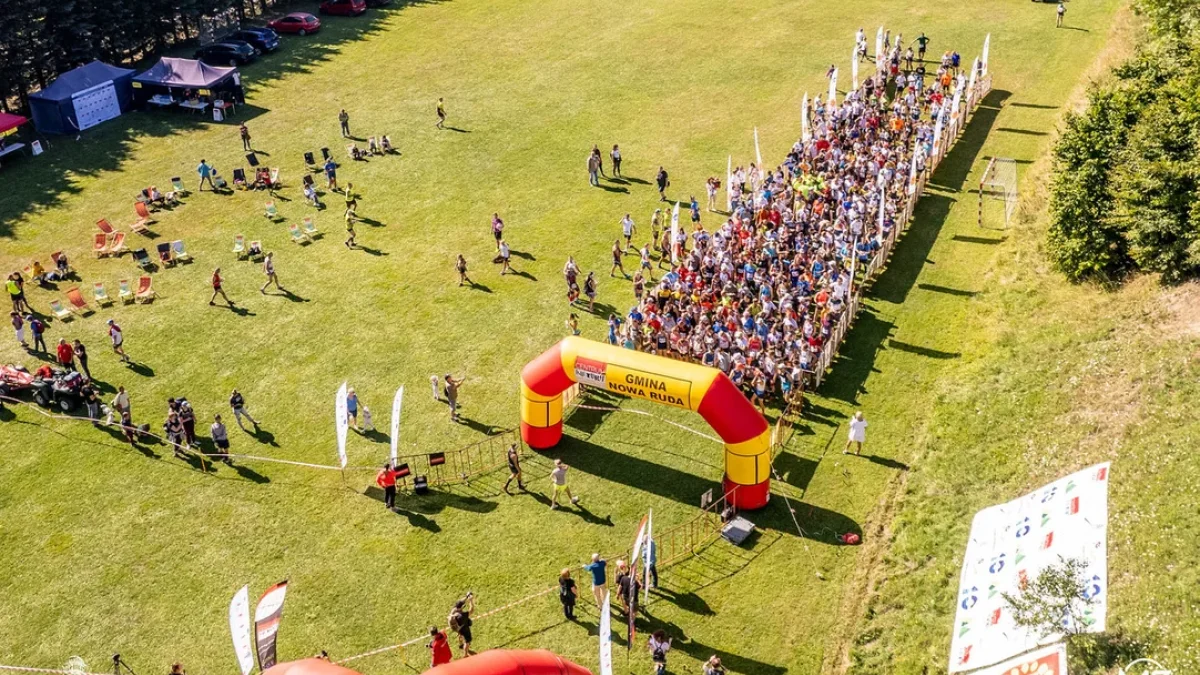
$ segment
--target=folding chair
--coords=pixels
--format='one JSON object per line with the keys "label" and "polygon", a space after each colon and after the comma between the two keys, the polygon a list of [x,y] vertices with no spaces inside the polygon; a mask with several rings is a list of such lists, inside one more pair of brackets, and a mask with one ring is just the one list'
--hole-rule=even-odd
{"label": "folding chair", "polygon": [[148,276],[143,276],[139,278],[138,288],[135,295],[136,300],[143,303],[150,302],[156,297],[156,293],[152,288],[152,277]]}
{"label": "folding chair", "polygon": [[95,302],[102,307],[106,307],[113,304],[113,301],[107,293],[104,282],[95,282],[93,285],[93,294]]}
{"label": "folding chair", "polygon": [[110,254],[108,246],[108,235],[102,232],[94,234],[93,251],[97,258],[105,257]]}
{"label": "folding chair", "polygon": [[84,299],[78,287],[72,287],[66,291],[67,298],[75,311],[79,312],[82,317],[92,313],[92,309],[88,305]]}
{"label": "folding chair", "polygon": [[304,153],[304,160],[306,165],[310,171],[315,171],[319,169],[316,165],[315,158],[312,152],[310,151]]}
{"label": "folding chair", "polygon": [[259,161],[255,153],[252,152],[245,155],[247,161],[251,168],[259,166]]}
{"label": "folding chair", "polygon": [[314,238],[321,236],[321,234],[315,225],[314,219],[310,216],[304,216],[302,225],[303,231],[309,238]]}
{"label": "folding chair", "polygon": [[247,180],[244,169],[240,168],[235,168],[232,175],[234,187],[240,190],[244,190],[248,189]]}
{"label": "folding chair", "polygon": [[314,181],[312,175],[307,174],[302,177],[302,185],[306,187],[314,185]]}
{"label": "folding chair", "polygon": [[96,222],[97,226],[101,231],[107,235],[114,234],[115,230],[107,220],[102,218]]}
{"label": "folding chair", "polygon": [[184,195],[189,194],[185,187],[180,177],[172,177],[171,182],[173,190],[177,195]]}
{"label": "folding chair", "polygon": [[132,230],[141,234],[148,234],[149,232],[147,225],[155,222],[152,218],[146,204],[141,202],[135,202],[134,206],[138,219],[130,226]]}
{"label": "folding chair", "polygon": [[246,259],[247,255],[245,236],[240,234],[235,236],[235,242],[232,251],[236,256],[238,260]]}
{"label": "folding chair", "polygon": [[124,232],[116,232],[113,236],[108,248],[108,254],[111,255],[118,256],[127,251],[127,247],[125,243],[126,235]]}
{"label": "folding chair", "polygon": [[52,300],[50,303],[50,307],[55,316],[60,320],[66,321],[73,319],[73,314],[71,310],[63,306],[60,300]]}
{"label": "folding chair", "polygon": [[271,168],[269,173],[270,189],[274,190],[281,187],[280,178],[280,168]]}
{"label": "folding chair", "polygon": [[323,147],[319,150],[321,151],[323,160],[327,161],[331,159],[331,155],[330,151],[328,147]]}
{"label": "folding chair", "polygon": [[181,262],[191,262],[191,256],[186,252],[183,240],[176,240],[171,243],[171,248],[175,259]]}
{"label": "folding chair", "polygon": [[165,267],[169,267],[173,266],[175,262],[172,251],[170,242],[165,242],[157,245],[156,249],[157,251],[159,260]]}
{"label": "folding chair", "polygon": [[[50,256],[57,270],[59,266],[59,262],[63,255],[61,251],[52,252]],[[64,273],[69,274],[73,274],[74,272],[73,268],[70,267],[69,262],[65,267]]]}
{"label": "folding chair", "polygon": [[135,261],[141,269],[149,269],[152,264],[148,251],[144,248],[140,248],[132,251],[132,254]]}
{"label": "folding chair", "polygon": [[446,463],[446,457],[444,452],[437,453],[432,453],[428,455],[429,464],[432,469],[436,467],[437,479],[438,484],[442,484],[443,480],[441,474],[441,466]]}
{"label": "folding chair", "polygon": [[118,281],[119,287],[119,298],[123,303],[128,304],[135,300],[134,293],[130,285],[130,281],[127,279],[123,279]]}
{"label": "folding chair", "polygon": [[274,220],[278,217],[278,213],[274,201],[269,201],[265,206],[265,216],[270,219]]}
{"label": "folding chair", "polygon": [[308,236],[304,234],[296,224],[289,224],[289,234],[290,232],[292,242],[298,244],[307,244],[311,242]]}

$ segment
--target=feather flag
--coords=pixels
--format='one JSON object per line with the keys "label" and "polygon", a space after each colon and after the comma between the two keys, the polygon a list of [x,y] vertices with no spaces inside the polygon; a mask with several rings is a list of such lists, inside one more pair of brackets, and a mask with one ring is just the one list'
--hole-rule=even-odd
{"label": "feather flag", "polygon": [[852,78],[852,91],[858,90],[859,84],[859,64],[857,50],[852,54],[851,64]]}
{"label": "feather flag", "polygon": [[884,44],[884,30],[883,26],[880,26],[876,34],[875,47],[875,59],[877,68],[881,68],[885,58],[883,54]]}
{"label": "feather flag", "polygon": [[285,580],[267,589],[260,598],[255,613],[255,630],[260,669],[265,671],[274,665],[277,660],[276,651],[277,635],[287,588],[287,581]]}
{"label": "feather flag", "polygon": [[680,247],[678,242],[680,233],[679,218],[680,207],[679,202],[676,202],[672,213],[671,222],[671,237],[670,248],[672,265],[678,264],[678,260],[680,253]]}
{"label": "feather flag", "polygon": [[801,113],[801,122],[802,140],[806,142],[812,137],[809,130],[809,97],[808,92],[805,92]]}
{"label": "feather flag", "polygon": [[838,73],[838,69],[835,67],[830,78],[829,87],[829,92],[828,97],[830,105],[836,105],[836,97]]}
{"label": "feather flag", "polygon": [[[644,560],[644,573],[643,577],[645,593],[644,598],[644,602],[648,604],[649,598],[652,562],[656,562],[655,558],[657,554],[656,547],[653,538],[653,519],[652,508],[648,512],[643,558]],[[636,566],[636,558],[631,564]]]}
{"label": "feather flag", "polygon": [[244,586],[234,595],[229,608],[229,622],[233,644],[242,675],[248,675],[254,669],[254,649],[252,641],[248,593],[248,586]]}
{"label": "feather flag", "polygon": [[763,166],[759,143],[759,139],[757,129],[755,126],[754,131],[754,137],[756,160],[757,166],[761,171]]}
{"label": "feather flag", "polygon": [[347,459],[346,444],[349,425],[347,394],[347,383],[345,381],[338,390],[335,399],[335,418],[340,466],[344,469],[347,464]]}
{"label": "feather flag", "polygon": [[986,35],[983,47],[981,59],[982,75],[986,76],[988,72],[988,63],[990,47],[990,33]]}
{"label": "feather flag", "polygon": [[727,161],[726,188],[726,211],[732,211],[732,159],[730,154]]}
{"label": "feather flag", "polygon": [[393,403],[392,410],[390,436],[391,446],[391,460],[394,466],[398,456],[398,444],[402,402],[404,390],[402,385],[397,391]]}
{"label": "feather flag", "polygon": [[600,614],[599,631],[599,653],[600,675],[613,675],[612,643],[611,626],[611,593],[606,592]]}

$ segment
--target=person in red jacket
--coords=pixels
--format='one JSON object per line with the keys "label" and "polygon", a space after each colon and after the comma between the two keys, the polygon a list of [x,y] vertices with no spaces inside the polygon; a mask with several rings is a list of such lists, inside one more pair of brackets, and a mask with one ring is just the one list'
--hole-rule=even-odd
{"label": "person in red jacket", "polygon": [[394,509],[396,493],[396,485],[397,473],[389,461],[380,471],[377,475],[376,480],[377,485],[384,490],[384,495],[385,505],[390,511]]}
{"label": "person in red jacket", "polygon": [[435,626],[430,627],[431,642],[427,646],[431,650],[432,660],[432,667],[452,662],[452,651],[447,636]]}
{"label": "person in red jacket", "polygon": [[57,356],[59,363],[64,369],[74,371],[74,351],[71,344],[61,337],[57,346]]}

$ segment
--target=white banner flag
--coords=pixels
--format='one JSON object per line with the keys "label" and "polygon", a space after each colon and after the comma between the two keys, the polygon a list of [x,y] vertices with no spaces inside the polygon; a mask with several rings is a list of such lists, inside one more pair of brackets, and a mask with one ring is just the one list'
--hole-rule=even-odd
{"label": "white banner flag", "polygon": [[755,126],[754,131],[754,137],[756,160],[757,166],[760,171],[762,171],[763,167],[762,159],[760,150],[759,139],[757,129]]}
{"label": "white banner flag", "polygon": [[730,154],[727,161],[726,188],[726,211],[732,211],[732,158]]}
{"label": "white banner flag", "polygon": [[990,33],[986,35],[981,58],[981,62],[982,74],[986,76],[988,72],[988,63],[990,47]]}
{"label": "white banner flag", "polygon": [[338,390],[335,399],[335,418],[340,466],[344,469],[347,464],[346,444],[349,425],[348,407],[347,398],[347,384],[345,381]]}
{"label": "white banner flag", "polygon": [[404,387],[400,386],[395,395],[392,408],[390,435],[391,447],[391,459],[394,467],[398,457],[398,447],[402,400],[403,399]]}
{"label": "white banner flag", "polygon": [[248,586],[244,586],[234,595],[229,608],[229,622],[232,640],[242,675],[248,675],[254,669],[254,649],[252,641],[248,590]]}
{"label": "white banner flag", "polygon": [[1018,627],[1004,595],[1016,593],[1061,559],[1082,559],[1086,566],[1083,574],[1088,586],[1083,595],[1089,604],[1078,607],[1079,624],[1065,626],[1069,632],[1105,632],[1108,599],[1107,550],[1109,463],[1102,463],[1061,478],[1015,500],[981,510],[973,518],[964,556],[951,639],[949,672],[954,673],[988,666],[1043,645],[1060,640],[1062,635],[1043,636],[1037,629]]}
{"label": "white banner flag", "polygon": [[672,265],[677,264],[680,253],[678,240],[680,231],[679,227],[679,215],[680,207],[679,202],[676,202],[672,213],[671,222],[671,237],[670,248]]}
{"label": "white banner flag", "polygon": [[880,26],[876,34],[875,49],[875,57],[877,69],[882,69],[882,64],[885,58],[883,54],[884,30],[883,26]]}
{"label": "white banner flag", "polygon": [[809,97],[808,92],[805,92],[801,113],[801,123],[802,141],[807,142],[811,137],[809,127]]}
{"label": "white banner flag", "polygon": [[910,164],[911,163],[908,190],[908,194],[911,195],[915,192],[917,173],[918,155],[921,151],[919,144],[915,145]]}
{"label": "white banner flag", "polygon": [[645,593],[643,602],[648,604],[651,578],[651,563],[654,556],[656,556],[656,546],[653,539],[653,528],[652,530],[653,519],[652,508],[648,513],[645,549],[643,557],[644,559],[644,572],[643,577]]}
{"label": "white banner flag", "polygon": [[828,97],[830,105],[836,105],[836,93],[838,74],[838,69],[834,67],[829,83],[829,92]]}
{"label": "white banner flag", "polygon": [[881,234],[883,231],[886,213],[886,187],[881,187],[878,214],[878,227]]}
{"label": "white banner flag", "polygon": [[939,110],[934,130],[932,142],[934,156],[940,158],[939,145],[943,129],[943,121],[945,118],[945,109],[943,108]]}
{"label": "white banner flag", "polygon": [[976,76],[979,70],[979,59],[977,58],[973,61],[968,87],[968,91],[972,99],[975,95]]}
{"label": "white banner flag", "polygon": [[611,594],[606,592],[600,612],[599,629],[599,653],[600,675],[613,675],[612,644],[611,617]]}
{"label": "white banner flag", "polygon": [[852,91],[857,90],[859,86],[859,76],[858,69],[859,71],[857,48],[852,55],[851,65],[852,75]]}

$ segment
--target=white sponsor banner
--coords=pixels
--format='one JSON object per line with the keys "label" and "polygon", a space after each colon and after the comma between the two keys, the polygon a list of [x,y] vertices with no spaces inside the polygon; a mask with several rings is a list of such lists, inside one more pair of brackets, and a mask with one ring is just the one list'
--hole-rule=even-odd
{"label": "white sponsor banner", "polygon": [[244,586],[234,595],[229,608],[229,622],[232,640],[242,675],[248,675],[254,669],[254,649],[252,641],[248,592],[248,586]]}
{"label": "white sponsor banner", "polygon": [[884,30],[883,26],[880,26],[876,34],[875,47],[875,57],[878,69],[882,69],[882,65],[884,57],[883,54]]}
{"label": "white sponsor banner", "polygon": [[1088,582],[1087,598],[1093,603],[1083,611],[1082,626],[1071,626],[1072,631],[1097,632],[1105,631],[1107,607],[1107,539],[1109,463],[1103,463],[1066,476],[1016,500],[982,510],[974,516],[964,559],[951,645],[949,672],[960,672],[988,666],[1061,638],[1058,634],[1040,640],[1038,632],[1016,626],[1003,594],[1014,594],[1062,558],[1082,559],[1086,565],[1084,574]]}
{"label": "white sponsor banner", "polygon": [[599,630],[599,653],[600,675],[613,675],[612,642],[611,619],[611,594],[606,591],[600,615]]}
{"label": "white sponsor banner", "polygon": [[851,65],[852,77],[852,91],[858,89],[859,83],[859,62],[857,50],[857,45],[854,53],[852,53]]}
{"label": "white sponsor banner", "polygon": [[830,105],[836,105],[836,96],[838,73],[838,69],[835,67],[830,78],[829,84],[828,101]]}
{"label": "white sponsor banner", "polygon": [[978,671],[971,675],[1067,675],[1067,658],[1065,644],[1059,644],[1045,647],[989,668]]}
{"label": "white sponsor banner", "polygon": [[403,399],[404,387],[400,386],[395,395],[392,407],[390,434],[390,439],[391,445],[390,454],[393,466],[397,460],[402,401]]}
{"label": "white sponsor banner", "polygon": [[754,129],[754,137],[756,161],[756,165],[759,170],[762,171],[763,165],[760,149],[758,132],[756,126]]}
{"label": "white sponsor banner", "polygon": [[578,384],[602,388],[607,388],[607,376],[606,378],[607,364],[604,362],[595,360],[584,357],[577,357],[574,368],[575,374],[575,380]]}
{"label": "white sponsor banner", "polygon": [[726,189],[726,211],[731,211],[732,207],[732,159],[730,154],[727,160]]}
{"label": "white sponsor banner", "polygon": [[[656,554],[653,539],[653,518],[652,509],[648,510],[645,540],[645,549],[643,557],[644,561],[644,572],[643,576],[644,588],[644,603],[648,604],[651,579],[650,567],[651,567],[652,556]],[[636,556],[630,564],[636,565]]]}
{"label": "white sponsor banner", "polygon": [[801,124],[802,140],[806,142],[810,139],[811,136],[809,130],[809,97],[808,92],[805,92],[801,113]]}
{"label": "white sponsor banner", "polygon": [[338,390],[335,397],[335,418],[340,466],[344,469],[347,464],[346,444],[349,425],[347,394],[347,384],[345,381]]}
{"label": "white sponsor banner", "polygon": [[676,201],[671,218],[671,237],[670,248],[672,265],[678,264],[678,259],[680,255],[680,248],[679,239],[680,229],[679,222],[680,204]]}
{"label": "white sponsor banner", "polygon": [[255,627],[256,641],[260,668],[265,671],[277,662],[276,652],[277,636],[287,589],[287,581],[283,581],[267,589],[260,598],[255,611]]}
{"label": "white sponsor banner", "polygon": [[988,65],[990,46],[990,33],[985,36],[985,41],[983,46],[981,59],[982,73],[985,76],[988,72]]}

